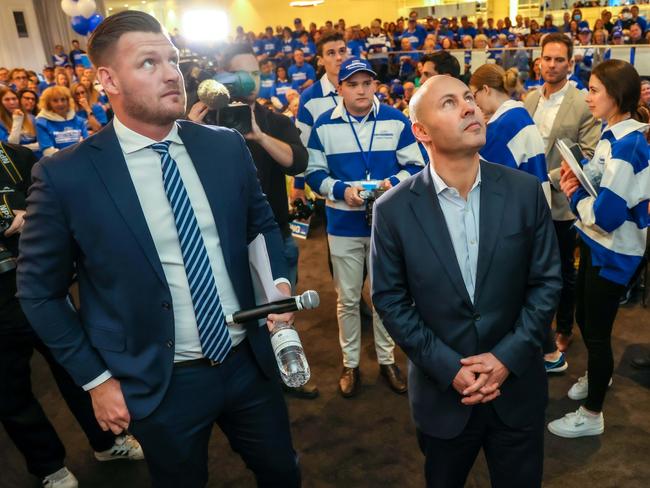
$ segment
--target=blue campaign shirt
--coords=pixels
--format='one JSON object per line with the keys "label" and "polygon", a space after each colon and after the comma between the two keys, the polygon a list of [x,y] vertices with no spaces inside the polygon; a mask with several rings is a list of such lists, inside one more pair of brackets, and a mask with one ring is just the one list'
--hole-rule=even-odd
{"label": "blue campaign shirt", "polygon": [[62,118],[46,111],[42,111],[36,118],[36,129],[38,142],[42,151],[52,147],[60,149],[73,145],[88,137],[87,125],[86,121],[77,116],[73,112],[68,116],[67,120],[62,120]]}
{"label": "blue campaign shirt", "polygon": [[553,25],[549,26],[551,27],[546,27],[542,26],[539,30],[540,33],[548,33],[559,32],[559,28],[557,26]]}
{"label": "blue campaign shirt", "polygon": [[281,81],[277,80],[274,82],[275,86],[274,87],[275,95],[281,102],[283,105],[287,105],[288,103],[286,96],[287,91],[292,88],[291,82],[287,80],[288,81]]}
{"label": "blue campaign shirt", "polygon": [[467,28],[459,27],[457,34],[462,39],[463,36],[468,35],[472,37],[473,38],[477,35],[477,31],[475,27],[468,26]]}
{"label": "blue campaign shirt", "polygon": [[256,41],[253,46],[253,50],[257,56],[265,54],[269,57],[273,57],[277,54],[278,50],[278,44],[275,38],[267,39],[269,38],[264,38]]}
{"label": "blue campaign shirt", "polygon": [[523,171],[536,176],[539,180],[550,207],[551,190],[548,178],[545,156],[545,145],[542,137],[532,118],[521,101],[508,100],[498,108],[487,123],[486,134],[486,144],[480,151],[480,157],[487,162],[499,164]]}
{"label": "blue campaign shirt", "polygon": [[300,67],[294,64],[291,65],[288,70],[288,75],[290,79],[292,84],[292,88],[299,90],[302,85],[309,79],[314,80],[315,82],[316,76],[315,71],[313,67],[307,63],[305,63]]}
{"label": "blue campaign shirt", "polygon": [[[406,77],[414,72],[415,68],[412,63],[408,62],[400,62],[399,77],[402,78]],[[410,56],[411,60],[415,62],[419,61],[421,57],[421,53],[413,51],[411,52],[403,52],[398,56]]]}
{"label": "blue campaign shirt", "polygon": [[424,165],[423,151],[413,136],[410,121],[399,111],[375,99],[372,109],[366,116],[358,118],[350,117],[341,101],[336,107],[325,112],[315,122],[308,144],[309,162],[305,174],[307,182],[312,189],[327,198],[326,207],[328,221],[327,234],[348,237],[369,237],[370,230],[365,217],[365,206],[351,207],[344,202],[344,190],[350,186],[361,186],[369,180],[383,181],[388,178],[394,186],[403,180],[420,171]]}
{"label": "blue campaign shirt", "polygon": [[434,165],[430,163],[429,167],[437,196],[444,217],[464,283],[469,296],[474,303],[479,247],[480,223],[480,217],[481,171],[479,166],[476,178],[467,196],[467,200],[463,199],[457,189],[448,186],[435,171]]}
{"label": "blue campaign shirt", "polygon": [[362,52],[365,50],[365,42],[360,40],[352,40],[348,42],[347,47],[348,55],[353,56],[360,57]]}
{"label": "blue campaign shirt", "polygon": [[271,73],[266,75],[261,73],[260,78],[260,87],[258,95],[261,99],[262,98],[269,100],[271,97],[276,96],[275,87],[275,74]]}
{"label": "blue campaign shirt", "polygon": [[58,67],[65,67],[65,66],[70,64],[69,59],[67,54],[63,53],[64,54],[53,54],[52,56],[52,60],[53,66]]}
{"label": "blue campaign shirt", "polygon": [[310,41],[309,41],[305,44],[301,42],[297,39],[294,44],[294,49],[301,49],[303,52],[305,56],[314,56],[316,53],[316,47],[314,43]]}
{"label": "blue campaign shirt", "polygon": [[[107,124],[108,122],[107,114],[103,108],[99,103],[94,103],[91,108],[93,114],[99,123],[103,126]],[[88,116],[85,110],[80,110],[76,112],[77,117],[81,118],[82,120],[87,121]]]}
{"label": "blue campaign shirt", "polygon": [[544,84],[544,80],[540,77],[539,81],[531,78],[528,78],[524,83],[524,89],[526,90],[530,90],[535,88]]}
{"label": "blue campaign shirt", "polygon": [[294,48],[295,43],[293,39],[292,39],[287,40],[283,39],[278,42],[278,48],[285,56],[289,57],[292,55]]}
{"label": "blue campaign shirt", "polygon": [[644,135],[649,126],[633,119],[627,119],[605,129],[590,161],[584,165],[584,169],[596,191],[596,197],[590,196],[582,186],[572,195],[571,208],[577,217],[576,226],[582,240],[590,247],[593,266],[600,267],[599,275],[615,283],[627,285],[638,267],[645,252],[648,223],[648,204],[650,200],[650,149]]}
{"label": "blue campaign shirt", "polygon": [[404,31],[400,37],[400,40],[404,38],[409,39],[411,46],[415,49],[419,49],[423,44],[425,39],[428,34],[426,30],[422,26],[418,24],[413,32],[409,32],[408,30]]}

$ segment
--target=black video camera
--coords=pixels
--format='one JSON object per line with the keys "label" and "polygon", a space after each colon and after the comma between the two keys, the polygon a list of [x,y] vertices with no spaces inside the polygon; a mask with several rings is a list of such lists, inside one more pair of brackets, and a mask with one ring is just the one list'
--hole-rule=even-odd
{"label": "black video camera", "polygon": [[[4,233],[11,225],[15,217],[15,215],[8,203],[6,199],[3,198],[0,204],[0,238],[4,238]],[[13,254],[4,244],[0,239],[0,274],[16,269],[16,259]],[[0,190],[0,195],[14,192],[14,190],[7,188]]]}
{"label": "black video camera", "polygon": [[295,199],[292,204],[293,211],[289,213],[289,221],[298,220],[308,220],[314,212],[314,204],[313,200],[308,200],[305,204],[302,199]]}
{"label": "black video camera", "polygon": [[250,133],[252,129],[251,111],[248,100],[249,96],[255,91],[256,85],[255,81],[250,74],[244,71],[232,72],[223,72],[216,75],[212,79],[204,80],[199,86],[197,92],[199,99],[211,109],[205,119],[206,123],[235,129],[243,135]]}
{"label": "black video camera", "polygon": [[386,192],[386,189],[382,187],[377,186],[371,189],[367,188],[359,192],[359,197],[366,201],[365,218],[368,226],[372,227],[372,216],[374,204],[377,199]]}

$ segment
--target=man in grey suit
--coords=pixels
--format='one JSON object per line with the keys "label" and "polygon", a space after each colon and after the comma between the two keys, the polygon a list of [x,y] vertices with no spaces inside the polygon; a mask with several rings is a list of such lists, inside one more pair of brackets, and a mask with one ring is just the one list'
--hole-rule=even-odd
{"label": "man in grey suit", "polygon": [[567,368],[567,363],[561,354],[568,346],[571,340],[574,317],[574,291],[575,281],[574,252],[576,240],[576,232],[573,226],[575,218],[569,207],[568,200],[559,187],[561,156],[555,145],[556,140],[566,138],[578,144],[585,156],[590,158],[600,137],[600,126],[591,114],[585,101],[585,93],[577,89],[567,78],[573,69],[573,45],[568,37],[560,33],[551,33],[543,37],[542,44],[541,72],[545,82],[541,89],[530,93],[524,101],[525,107],[533,118],[543,137],[546,147],[545,154],[551,183],[552,197],[551,212],[559,244],[562,268],[563,288],[556,316],[557,339],[557,351],[550,334],[544,349],[547,361],[547,372],[561,372]]}
{"label": "man in grey suit", "polygon": [[544,413],[547,400],[547,383],[541,347],[558,302],[561,280],[558,249],[548,205],[536,177],[499,165],[479,161],[478,151],[485,143],[485,124],[468,86],[450,76],[435,76],[422,85],[409,105],[414,135],[426,147],[431,165],[380,197],[374,208],[371,245],[372,301],[391,336],[409,357],[409,398],[421,449],[425,455],[425,473],[428,487],[462,487],[481,447],[485,452],[493,486],[538,488],[542,481]]}

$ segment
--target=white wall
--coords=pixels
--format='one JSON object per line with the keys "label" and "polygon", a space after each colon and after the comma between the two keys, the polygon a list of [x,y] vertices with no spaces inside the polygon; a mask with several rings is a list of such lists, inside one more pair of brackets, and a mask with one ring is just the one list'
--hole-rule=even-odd
{"label": "white wall", "polygon": [[[33,70],[40,73],[48,59],[44,51],[33,5],[32,0],[0,0],[0,66],[9,68],[22,67]],[[19,39],[13,16],[13,11],[23,11],[27,26],[28,37]]]}

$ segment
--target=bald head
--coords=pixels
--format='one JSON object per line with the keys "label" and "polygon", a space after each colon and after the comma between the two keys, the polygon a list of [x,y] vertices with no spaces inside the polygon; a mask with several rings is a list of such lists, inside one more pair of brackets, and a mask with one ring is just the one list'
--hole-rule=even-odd
{"label": "bald head", "polygon": [[469,88],[461,81],[448,75],[437,75],[427,80],[415,93],[411,99],[409,106],[409,113],[412,123],[412,129],[415,136],[427,149],[431,153],[438,153],[477,152],[485,143],[485,126],[482,115]]}

